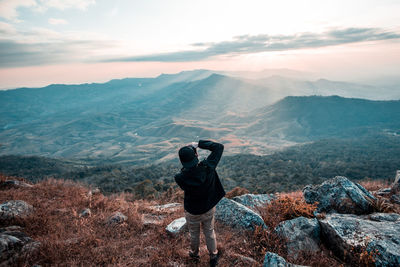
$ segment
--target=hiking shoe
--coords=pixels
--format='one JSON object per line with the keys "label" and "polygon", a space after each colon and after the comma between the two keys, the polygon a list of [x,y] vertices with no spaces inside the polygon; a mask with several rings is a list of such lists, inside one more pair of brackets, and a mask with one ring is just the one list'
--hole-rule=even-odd
{"label": "hiking shoe", "polygon": [[216,254],[211,254],[210,257],[210,267],[214,267],[218,265],[218,262],[221,255],[221,251],[217,251],[219,252]]}
{"label": "hiking shoe", "polygon": [[189,254],[189,256],[194,263],[198,263],[200,262],[200,258],[199,255],[197,255],[190,251]]}

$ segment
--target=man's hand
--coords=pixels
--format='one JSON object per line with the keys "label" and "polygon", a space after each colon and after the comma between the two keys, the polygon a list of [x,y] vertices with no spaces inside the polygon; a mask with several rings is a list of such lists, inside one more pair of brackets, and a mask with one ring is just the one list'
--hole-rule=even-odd
{"label": "man's hand", "polygon": [[198,142],[193,142],[189,145],[197,149],[198,147]]}

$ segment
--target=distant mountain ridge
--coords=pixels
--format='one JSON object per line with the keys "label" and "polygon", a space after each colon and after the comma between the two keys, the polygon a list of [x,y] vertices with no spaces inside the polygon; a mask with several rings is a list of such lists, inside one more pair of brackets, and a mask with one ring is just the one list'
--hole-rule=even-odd
{"label": "distant mountain ridge", "polygon": [[[38,155],[122,163],[145,163],[174,158],[179,146],[200,138],[210,138],[217,139],[226,144],[228,154],[233,153],[269,154],[276,149],[297,143],[332,137],[346,137],[363,134],[378,133],[384,131],[399,132],[399,101],[375,101],[337,97],[320,97],[314,96],[292,97],[297,92],[295,85],[303,86],[297,90],[303,95],[312,95],[316,85],[330,84],[329,81],[306,82],[277,76],[272,77],[264,82],[232,77],[206,70],[198,70],[175,74],[161,75],[155,78],[132,78],[112,81],[102,84],[62,85],[53,85],[41,88],[24,88],[0,92],[0,154]],[[309,87],[303,87],[309,83]]]}
{"label": "distant mountain ridge", "polygon": [[253,111],[251,116],[256,123],[249,128],[253,133],[262,136],[278,134],[280,135],[284,134],[284,138],[296,141],[308,141],[317,140],[323,138],[336,138],[351,137],[384,131],[394,131],[396,132],[400,130],[400,101],[375,101],[360,99],[343,98],[338,96],[333,96],[327,97],[317,96],[303,97],[287,97],[273,105]]}

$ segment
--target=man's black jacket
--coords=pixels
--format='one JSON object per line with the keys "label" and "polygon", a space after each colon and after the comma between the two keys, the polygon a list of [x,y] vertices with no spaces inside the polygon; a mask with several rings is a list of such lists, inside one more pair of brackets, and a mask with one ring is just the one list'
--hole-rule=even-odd
{"label": "man's black jacket", "polygon": [[175,175],[175,181],[184,191],[184,209],[188,212],[194,215],[202,214],[213,208],[224,196],[225,192],[215,169],[222,155],[224,147],[223,145],[212,141],[200,140],[199,143],[199,148],[211,150],[211,154],[204,160],[194,167],[189,169],[182,168],[180,173]]}

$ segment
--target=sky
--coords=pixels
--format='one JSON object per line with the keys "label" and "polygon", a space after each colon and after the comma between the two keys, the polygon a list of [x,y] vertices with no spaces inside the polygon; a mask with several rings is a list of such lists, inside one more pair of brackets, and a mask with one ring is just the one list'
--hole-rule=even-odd
{"label": "sky", "polygon": [[200,69],[243,71],[258,71],[283,68],[314,73],[323,78],[354,81],[383,77],[398,76],[400,66],[400,0],[259,0],[204,0],[200,1],[182,0],[0,0],[0,89],[12,88],[25,86],[34,87],[55,83],[69,83],[104,82],[114,78],[137,77],[153,77],[163,73],[175,73],[183,70]]}

